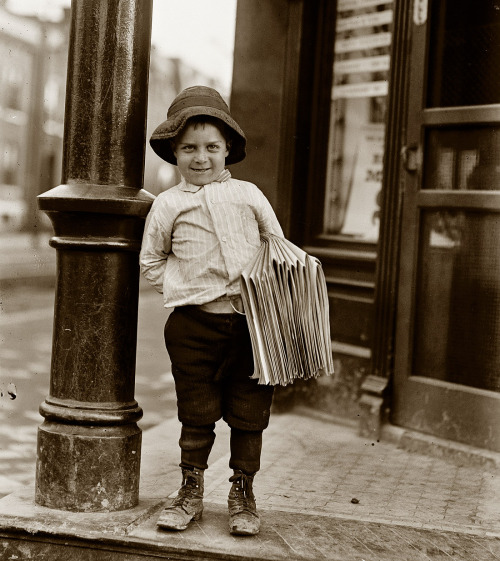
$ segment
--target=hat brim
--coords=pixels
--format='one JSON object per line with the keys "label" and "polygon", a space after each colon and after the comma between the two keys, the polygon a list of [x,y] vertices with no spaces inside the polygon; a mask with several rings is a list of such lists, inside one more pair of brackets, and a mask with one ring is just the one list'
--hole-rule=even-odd
{"label": "hat brim", "polygon": [[150,138],[150,144],[152,148],[159,157],[171,164],[177,165],[177,161],[172,149],[170,140],[176,137],[183,128],[189,118],[200,115],[207,115],[221,120],[232,129],[233,133],[231,148],[225,162],[228,165],[237,163],[244,159],[246,155],[246,138],[243,132],[237,123],[226,113],[215,108],[203,106],[194,106],[183,109],[175,118],[166,120],[157,127]]}

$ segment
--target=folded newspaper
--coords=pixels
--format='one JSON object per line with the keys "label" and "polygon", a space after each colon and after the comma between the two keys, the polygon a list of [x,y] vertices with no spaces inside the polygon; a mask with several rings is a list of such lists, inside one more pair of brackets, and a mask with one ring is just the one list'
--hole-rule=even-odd
{"label": "folded newspaper", "polygon": [[257,378],[260,384],[287,385],[298,379],[307,379],[333,373],[333,367],[329,315],[329,308],[325,277],[320,262],[287,240],[271,234],[263,234],[261,240],[261,246],[255,258],[241,275],[241,293],[252,342],[255,369],[253,378]]}

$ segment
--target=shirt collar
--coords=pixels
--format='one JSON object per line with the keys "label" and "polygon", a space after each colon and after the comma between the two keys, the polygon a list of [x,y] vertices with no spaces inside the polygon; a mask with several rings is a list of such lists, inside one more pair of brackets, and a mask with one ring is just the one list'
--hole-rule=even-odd
{"label": "shirt collar", "polygon": [[189,183],[183,178],[182,178],[180,183],[179,188],[182,191],[193,193],[197,193],[203,186],[199,186]]}
{"label": "shirt collar", "polygon": [[[184,177],[181,176],[181,181],[179,185],[179,189],[185,192],[196,193],[204,186],[198,186],[187,182]],[[219,177],[218,180],[214,181],[216,183],[222,181],[227,181],[231,178],[231,174],[228,170],[224,170]]]}

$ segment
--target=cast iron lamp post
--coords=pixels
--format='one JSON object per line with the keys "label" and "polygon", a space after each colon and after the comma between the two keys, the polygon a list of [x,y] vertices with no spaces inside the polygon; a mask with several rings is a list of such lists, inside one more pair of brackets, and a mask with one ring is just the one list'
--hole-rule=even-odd
{"label": "cast iron lamp post", "polygon": [[144,224],[153,196],[141,189],[143,177],[152,0],[73,0],[72,7],[66,100],[62,184],[39,196],[39,207],[49,215],[55,229],[50,243],[57,251],[57,275],[50,390],[39,410],[45,420],[39,428],[35,501],[40,505],[61,509],[87,512],[120,510],[133,507],[138,502],[141,444],[141,431],[136,424],[143,414],[134,397],[139,272],[138,257]]}

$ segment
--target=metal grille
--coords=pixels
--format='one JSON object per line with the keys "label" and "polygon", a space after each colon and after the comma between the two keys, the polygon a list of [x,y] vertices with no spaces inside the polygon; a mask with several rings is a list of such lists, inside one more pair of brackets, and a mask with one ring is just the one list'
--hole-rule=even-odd
{"label": "metal grille", "polygon": [[425,211],[423,215],[419,275],[416,295],[417,315],[415,330],[414,365],[413,374],[434,378],[477,388],[500,391],[500,215],[496,213],[474,212]]}
{"label": "metal grille", "polygon": [[497,0],[448,0],[447,2],[433,1],[433,24],[429,46],[429,86],[428,107],[440,107],[478,105],[500,103],[500,74],[497,69],[500,58],[500,11]]}
{"label": "metal grille", "polygon": [[459,127],[444,127],[437,129],[428,129],[426,141],[423,188],[427,189],[454,190],[500,190],[500,127],[484,126],[465,126]]}

